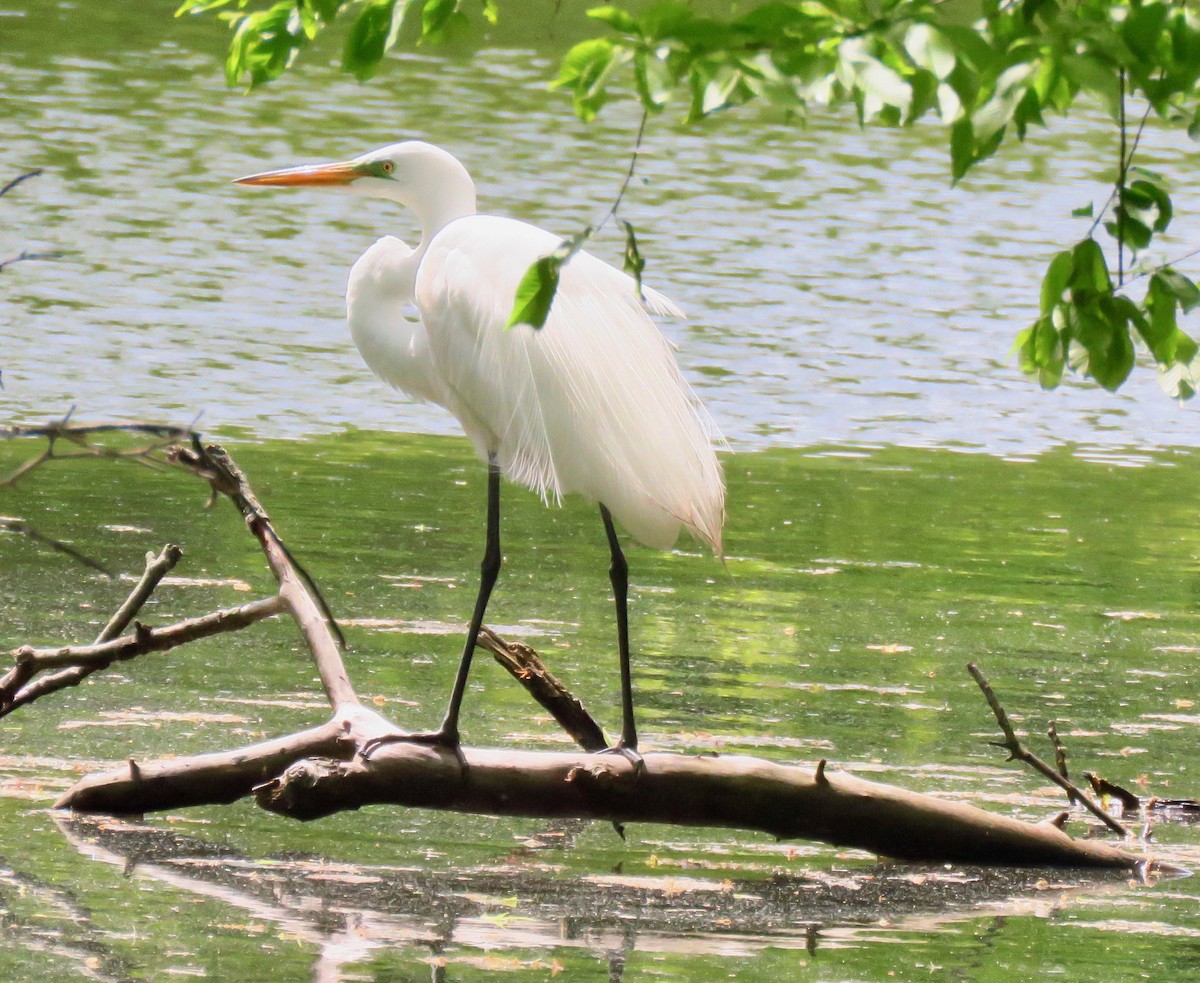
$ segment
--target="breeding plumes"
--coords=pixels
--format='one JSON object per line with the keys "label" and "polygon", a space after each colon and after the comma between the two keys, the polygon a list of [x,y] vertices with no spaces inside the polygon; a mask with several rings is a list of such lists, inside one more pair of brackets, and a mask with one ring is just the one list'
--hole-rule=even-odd
{"label": "breeding plumes", "polygon": [[[501,563],[499,528],[501,474],[536,491],[548,503],[574,492],[598,502],[611,553],[610,575],[616,599],[623,718],[621,737],[613,748],[637,761],[627,622],[627,568],[613,519],[644,545],[671,548],[683,527],[720,554],[724,507],[723,475],[712,446],[713,428],[695,395],[680,374],[671,347],[649,315],[681,316],[664,296],[644,287],[644,303],[632,278],[584,251],[565,264],[546,325],[505,327],[521,279],[531,264],[560,245],[560,237],[519,220],[476,214],[475,186],[465,168],[449,152],[412,140],[392,145],[346,162],[288,168],[241,178],[246,185],[331,187],[398,202],[416,213],[422,238],[415,250],[391,236],[380,239],[353,265],[347,289],[348,318],[353,339],[371,370],[388,384],[446,408],[458,419],[488,468],[487,533],[480,588],[446,717],[437,733],[415,736],[458,749],[458,719],[476,640]],[[405,316],[414,301],[421,319]]]}

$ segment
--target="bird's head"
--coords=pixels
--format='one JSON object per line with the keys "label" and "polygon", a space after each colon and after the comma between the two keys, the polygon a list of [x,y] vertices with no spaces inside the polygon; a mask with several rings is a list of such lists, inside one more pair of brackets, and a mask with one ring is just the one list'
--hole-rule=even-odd
{"label": "bird's head", "polygon": [[298,166],[258,173],[238,179],[235,183],[253,186],[291,187],[319,187],[347,191],[365,196],[393,200],[415,211],[424,225],[438,227],[455,218],[474,213],[475,207],[475,191],[473,182],[462,164],[448,152],[422,141],[405,141],[363,154],[348,161]]}

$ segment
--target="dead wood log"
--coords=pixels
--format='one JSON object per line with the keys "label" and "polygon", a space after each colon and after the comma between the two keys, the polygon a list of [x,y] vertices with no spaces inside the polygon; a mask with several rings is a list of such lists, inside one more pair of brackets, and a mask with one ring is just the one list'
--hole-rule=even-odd
{"label": "dead wood log", "polygon": [[86,776],[55,801],[54,807],[89,813],[139,814],[209,804],[227,804],[252,794],[256,788],[273,778],[295,762],[313,756],[350,759],[360,744],[373,736],[395,733],[395,726],[365,707],[352,703],[336,713],[331,720],[320,726],[239,749],[151,762],[133,762],[117,771]]}
{"label": "dead wood log", "polygon": [[[782,765],[747,756],[700,756],[649,752],[640,775],[624,759],[609,755],[464,748],[465,770],[453,754],[400,740],[381,746],[367,760],[353,753],[364,735],[363,720],[347,720],[239,751],[143,765],[85,778],[61,797],[55,806],[81,812],[144,813],[212,802],[229,802],[253,789],[262,808],[297,819],[311,820],[367,805],[385,804],[491,815],[632,821],[759,830],[783,839],[813,839],[897,859],[1003,865],[1111,868],[1136,871],[1152,861],[1099,841],[1073,839],[1052,823],[1032,824],[977,808],[825,770]],[[387,734],[391,725],[378,718],[365,722]]]}
{"label": "dead wood log", "polygon": [[[490,814],[651,822],[761,830],[781,838],[809,838],[907,860],[1144,869],[1152,861],[1099,842],[1071,839],[1053,823],[1031,824],[957,803],[826,771],[824,760],[815,769],[781,765],[755,758],[648,753],[641,771],[615,755],[463,748],[462,757],[412,741],[395,725],[362,706],[353,690],[333,634],[332,620],[314,585],[285,546],[238,468],[219,447],[202,448],[196,440],[191,448],[172,451],[172,457],[233,501],[261,546],[280,587],[278,595],[246,606],[246,623],[283,609],[298,623],[334,712],[331,721],[306,731],[240,749],[160,762],[131,762],[117,771],[85,778],[60,797],[56,806],[85,812],[140,813],[208,803],[227,803],[253,793],[263,807],[298,819],[311,819],[376,803]],[[487,634],[484,642],[558,719],[587,714],[577,700],[519,646]],[[99,644],[92,652],[45,655],[42,666],[97,665],[150,650],[173,631],[169,627]],[[598,727],[568,727],[585,749],[604,739]],[[382,736],[395,738],[366,757],[361,750]],[[19,649],[18,666],[37,662],[38,653]]]}
{"label": "dead wood log", "polygon": [[1136,868],[1147,860],[1098,841],[1073,839],[1052,825],[1027,823],[969,806],[825,770],[823,761],[817,768],[786,766],[751,757],[647,753],[640,775],[623,759],[610,755],[464,748],[467,767],[461,770],[455,757],[417,744],[389,743],[367,759],[298,761],[256,793],[262,807],[297,819],[312,819],[373,803],[514,816],[632,821],[759,830],[783,839],[810,839],[867,850],[889,858],[987,864]]}

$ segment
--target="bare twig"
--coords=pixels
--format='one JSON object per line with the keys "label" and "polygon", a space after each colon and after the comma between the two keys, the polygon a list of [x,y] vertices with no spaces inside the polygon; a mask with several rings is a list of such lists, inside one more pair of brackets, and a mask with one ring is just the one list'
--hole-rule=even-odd
{"label": "bare twig", "polygon": [[115,638],[121,634],[153,593],[164,576],[174,568],[182,557],[182,550],[177,545],[167,544],[156,558],[153,553],[147,553],[145,571],[126,600],[112,617],[95,639],[95,643],[102,643]]}
{"label": "bare twig", "polygon": [[519,642],[506,641],[484,626],[478,638],[478,646],[487,650],[554,718],[573,739],[586,751],[599,751],[609,746],[603,731],[577,698],[547,669],[536,652],[529,646]]}
{"label": "bare twig", "polygon": [[0,187],[0,197],[2,197],[23,182],[33,177],[40,176],[44,171],[40,168],[36,168],[21,174],[10,180],[2,187]]}
{"label": "bare twig", "polygon": [[609,219],[617,216],[620,206],[633,178],[640,155],[648,117],[648,110],[643,109],[625,177],[611,206],[606,214],[596,225],[597,230],[603,226]]}
{"label": "bare twig", "polygon": [[[0,273],[8,267],[17,263],[30,260],[39,260],[60,258],[63,254],[59,252],[34,252],[23,250],[18,254],[14,255],[0,262]],[[21,174],[7,182],[0,190],[0,198],[26,180],[39,175],[44,172],[39,168]]]}
{"label": "bare twig", "polygon": [[1009,760],[1020,760],[1041,773],[1069,794],[1073,793],[1082,804],[1111,829],[1126,838],[1129,834],[1125,827],[1110,816],[1084,792],[1023,746],[1013,729],[1005,711],[999,702],[986,678],[974,663],[966,666],[983,693],[996,718],[998,724],[1005,737],[1004,742],[992,742],[995,746],[1007,748],[1010,755]]}
{"label": "bare twig", "polygon": [[[1132,166],[1132,162],[1138,148],[1153,105],[1151,102],[1145,109],[1134,137],[1127,151],[1122,155],[1123,167],[1125,173]],[[1086,238],[1091,238],[1100,224],[1108,210],[1117,199],[1120,186],[1119,182],[1114,182],[1114,186],[1107,200],[1094,217]]]}
{"label": "bare twig", "polygon": [[221,447],[214,445],[202,446],[197,435],[193,435],[192,447],[188,448],[176,447],[171,449],[168,459],[183,466],[208,482],[213,491],[229,498],[237,508],[258,540],[280,585],[280,597],[298,625],[310,651],[330,703],[335,710],[358,702],[341,658],[331,624],[333,620],[327,605],[308,577],[299,573],[298,568],[246,480],[244,474]]}
{"label": "bare twig", "polygon": [[279,613],[286,607],[279,596],[271,596],[234,608],[225,609],[156,629],[137,623],[133,634],[86,646],[67,646],[51,649],[38,649],[31,646],[24,646],[10,652],[17,663],[0,683],[0,706],[10,701],[5,696],[16,693],[36,672],[67,667],[82,667],[92,671],[151,652],[162,652],[196,640],[239,629]]}
{"label": "bare twig", "polygon": [[1126,89],[1126,75],[1124,67],[1119,70],[1119,161],[1120,159],[1117,182],[1118,205],[1117,218],[1118,270],[1118,287],[1124,283],[1124,263],[1126,207],[1125,203],[1127,175],[1131,157],[1127,152]]}
{"label": "bare twig", "polygon": [[[158,556],[148,552],[144,573],[121,606],[97,636],[93,644],[106,642],[119,636],[152,594],[161,580],[178,562],[182,555],[180,547],[168,544]],[[17,690],[10,701],[4,701],[4,694],[11,691],[8,678],[0,679],[0,718],[50,693],[77,685],[84,678],[106,666],[97,664],[85,666],[72,666],[32,680]]]}
{"label": "bare twig", "polygon": [[[190,427],[135,423],[120,423],[74,426],[69,421],[76,407],[72,406],[62,420],[38,426],[15,425],[0,427],[0,439],[43,437],[48,441],[47,447],[0,481],[0,487],[12,485],[49,461],[84,457],[114,459],[131,459],[143,464],[156,465],[151,455],[172,443],[188,439],[195,434]],[[145,435],[155,439],[147,443],[131,448],[118,448],[92,443],[89,439],[98,435],[118,432]],[[58,440],[69,441],[77,449],[63,453],[57,450]]]}
{"label": "bare twig", "polygon": [[0,272],[13,265],[20,262],[32,260],[41,260],[61,258],[63,254],[59,252],[31,252],[23,249],[21,252],[6,259],[0,262]]}
{"label": "bare twig", "polygon": [[[1052,720],[1048,725],[1048,736],[1052,743],[1055,751],[1055,764],[1059,774],[1065,779],[1070,780],[1067,765],[1065,748],[1061,741],[1056,728],[1056,722]],[[1068,799],[1073,804],[1079,800],[1073,791],[1068,791]]]}
{"label": "bare twig", "polygon": [[179,441],[189,439],[193,433],[193,426],[184,426],[135,422],[80,425],[68,425],[75,409],[73,405],[63,420],[35,426],[23,425],[12,425],[0,426],[0,439],[39,437],[73,439],[111,433],[126,433],[141,434],[158,437],[165,441]]}

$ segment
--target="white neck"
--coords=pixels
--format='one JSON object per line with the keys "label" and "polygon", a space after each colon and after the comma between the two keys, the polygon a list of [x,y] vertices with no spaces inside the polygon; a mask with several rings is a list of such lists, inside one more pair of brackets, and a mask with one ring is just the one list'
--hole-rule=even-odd
{"label": "white neck", "polygon": [[428,147],[428,151],[410,165],[415,173],[410,183],[410,191],[402,202],[415,213],[421,228],[421,240],[415,252],[414,267],[424,255],[434,236],[453,220],[476,214],[476,195],[474,183],[464,166],[450,154],[433,147]]}

